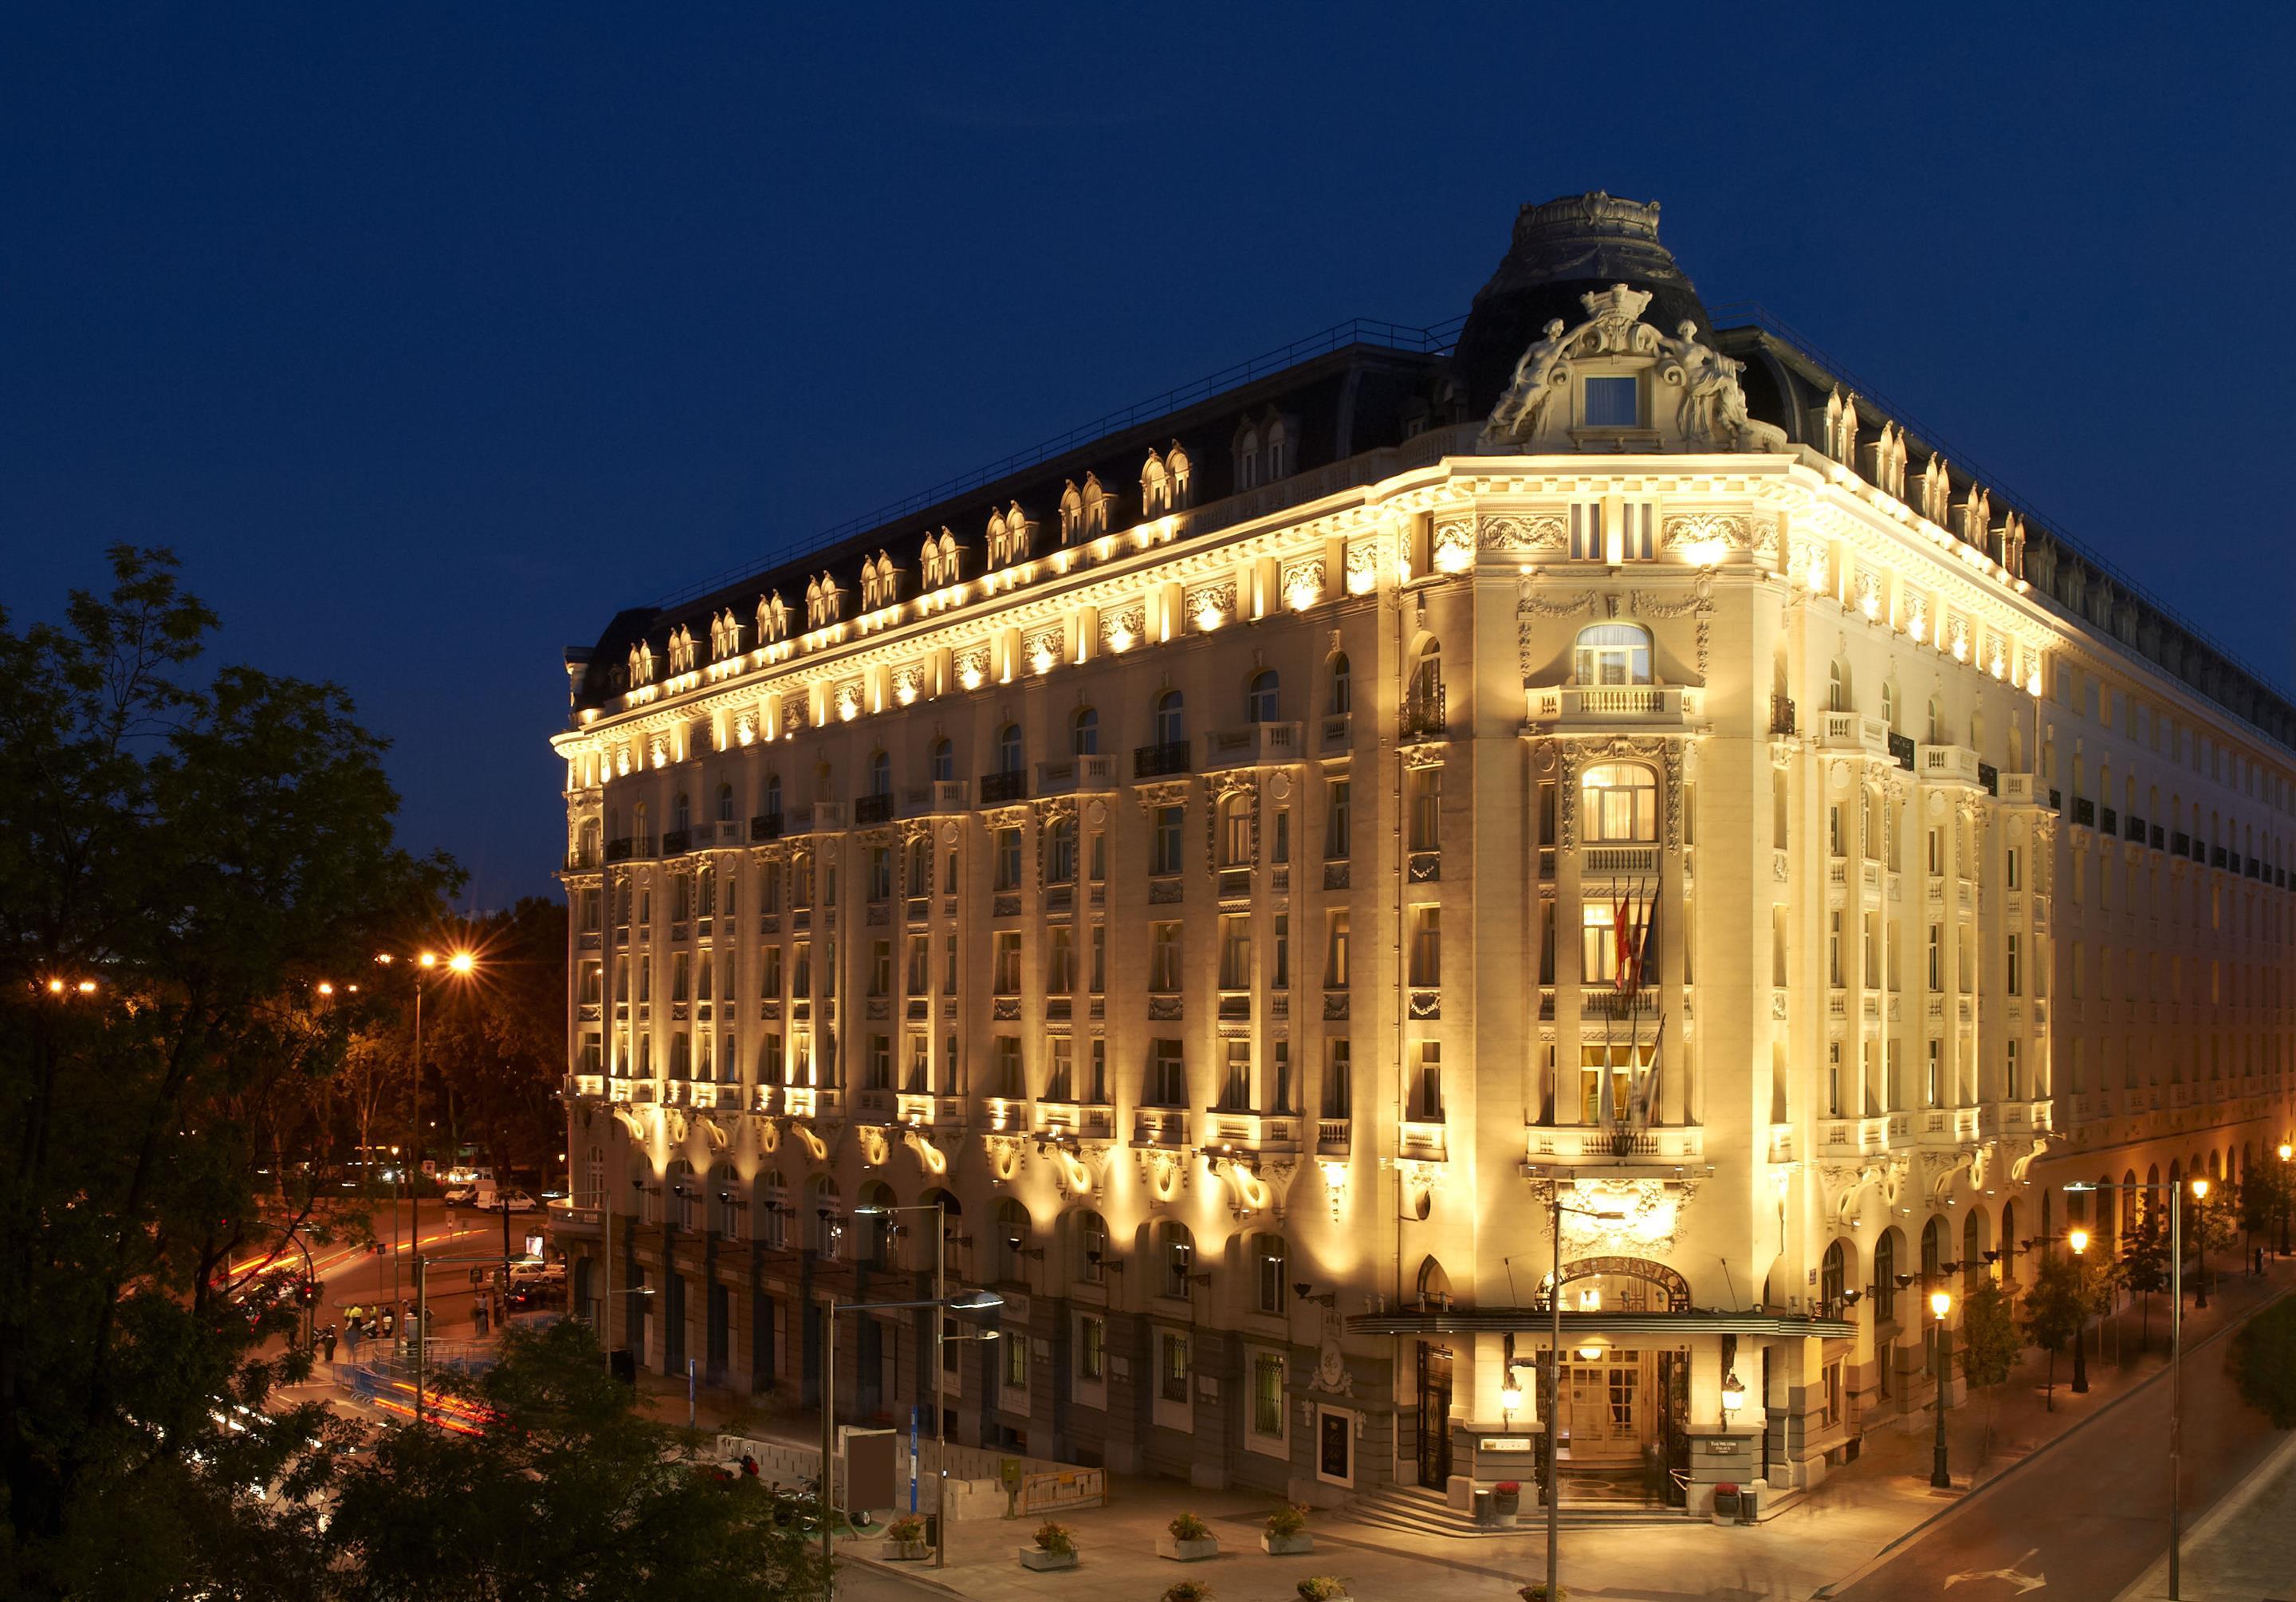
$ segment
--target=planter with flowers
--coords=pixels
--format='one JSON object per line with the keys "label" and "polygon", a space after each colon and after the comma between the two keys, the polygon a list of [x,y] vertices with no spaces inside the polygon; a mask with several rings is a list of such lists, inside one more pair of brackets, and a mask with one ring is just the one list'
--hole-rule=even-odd
{"label": "planter with flowers", "polygon": [[1505,1526],[1515,1524],[1520,1508],[1521,1485],[1517,1480],[1499,1481],[1494,1488],[1493,1511],[1498,1522]]}
{"label": "planter with flowers", "polygon": [[920,1561],[930,1556],[931,1548],[925,1538],[925,1521],[917,1515],[906,1515],[892,1521],[885,1532],[890,1550],[888,1556],[894,1561]]}
{"label": "planter with flowers", "polygon": [[1033,1571],[1046,1571],[1071,1568],[1078,1565],[1078,1550],[1072,1531],[1061,1524],[1047,1522],[1036,1530],[1033,1547],[1021,1549],[1017,1555],[1021,1565]]}
{"label": "planter with flowers", "polygon": [[1193,1580],[1183,1580],[1174,1583],[1162,1593],[1161,1602],[1208,1602],[1213,1596],[1213,1588],[1207,1582]]}
{"label": "planter with flowers", "polygon": [[1271,1555],[1295,1555],[1311,1552],[1314,1549],[1314,1539],[1305,1529],[1308,1508],[1302,1504],[1288,1504],[1271,1514],[1261,1539],[1263,1550]]}
{"label": "planter with flowers", "polygon": [[1300,1579],[1296,1584],[1296,1591],[1300,1602],[1353,1602],[1346,1589],[1347,1583],[1342,1578],[1328,1575],[1317,1575]]}
{"label": "planter with flowers", "polygon": [[1167,1534],[1157,1539],[1156,1550],[1160,1557],[1183,1562],[1200,1561],[1218,1557],[1219,1542],[1203,1521],[1193,1513],[1183,1513],[1169,1522]]}

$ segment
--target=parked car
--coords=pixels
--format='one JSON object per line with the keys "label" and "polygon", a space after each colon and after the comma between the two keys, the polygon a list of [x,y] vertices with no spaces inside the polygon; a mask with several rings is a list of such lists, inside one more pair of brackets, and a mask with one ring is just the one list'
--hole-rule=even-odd
{"label": "parked car", "polygon": [[478,1194],[477,1186],[473,1183],[460,1185],[448,1189],[444,1193],[443,1199],[448,1206],[472,1205],[475,1203]]}
{"label": "parked car", "polygon": [[537,1205],[533,1198],[522,1190],[510,1189],[497,1189],[488,1192],[482,1189],[474,1204],[484,1211],[500,1210],[513,1213],[534,1212]]}

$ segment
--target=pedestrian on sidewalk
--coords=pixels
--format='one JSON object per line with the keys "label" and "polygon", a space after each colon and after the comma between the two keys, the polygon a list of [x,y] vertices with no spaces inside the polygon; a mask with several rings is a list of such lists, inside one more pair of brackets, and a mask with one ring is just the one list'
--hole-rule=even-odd
{"label": "pedestrian on sidewalk", "polygon": [[481,1339],[487,1338],[488,1325],[488,1316],[487,1305],[483,1300],[475,1301],[471,1312],[476,1337]]}
{"label": "pedestrian on sidewalk", "polygon": [[344,1336],[349,1359],[355,1362],[357,1359],[357,1352],[362,1338],[362,1331],[360,1326],[354,1320],[347,1325]]}
{"label": "pedestrian on sidewalk", "polygon": [[380,1335],[386,1340],[390,1339],[394,1334],[397,1319],[396,1312],[390,1309],[384,1309],[380,1322]]}
{"label": "pedestrian on sidewalk", "polygon": [[338,1332],[336,1327],[331,1323],[325,1329],[322,1337],[324,1353],[324,1360],[331,1365],[333,1361],[338,1341]]}

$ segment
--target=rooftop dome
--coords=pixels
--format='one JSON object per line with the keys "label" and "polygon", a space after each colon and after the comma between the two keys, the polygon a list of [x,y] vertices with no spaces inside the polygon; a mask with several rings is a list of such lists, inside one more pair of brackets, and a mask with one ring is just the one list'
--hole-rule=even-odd
{"label": "rooftop dome", "polygon": [[1595,191],[1521,208],[1507,253],[1475,298],[1457,343],[1456,363],[1473,412],[1487,412],[1504,390],[1515,364],[1548,321],[1558,317],[1573,328],[1587,318],[1580,296],[1621,283],[1653,293],[1644,319],[1670,334],[1685,317],[1695,323],[1702,336],[1711,336],[1711,325],[1695,288],[1658,239],[1659,203],[1625,201]]}

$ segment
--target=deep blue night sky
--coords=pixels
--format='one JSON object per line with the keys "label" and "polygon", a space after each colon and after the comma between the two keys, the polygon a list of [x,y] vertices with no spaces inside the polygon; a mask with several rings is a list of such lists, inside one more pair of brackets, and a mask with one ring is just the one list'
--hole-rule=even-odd
{"label": "deep blue night sky", "polygon": [[1939,9],[1884,27],[1857,8],[1256,7],[902,11],[493,5],[423,8],[14,7],[0,27],[0,598],[16,616],[53,615],[68,585],[101,583],[108,541],[172,545],[226,620],[226,655],[344,684],[393,749],[407,840],[462,859],[477,907],[547,889],[562,831],[548,735],[563,719],[562,645],[592,640],[610,615],[1094,417],[1357,315],[1431,325],[1459,313],[1501,255],[1518,204],[1592,187],[1664,202],[1664,235],[1710,302],[1756,299],[1974,462],[2284,684],[2291,672],[2289,293],[2296,104],[2277,74],[2296,50],[2292,12],[2154,7]]}

